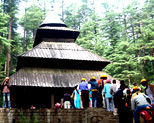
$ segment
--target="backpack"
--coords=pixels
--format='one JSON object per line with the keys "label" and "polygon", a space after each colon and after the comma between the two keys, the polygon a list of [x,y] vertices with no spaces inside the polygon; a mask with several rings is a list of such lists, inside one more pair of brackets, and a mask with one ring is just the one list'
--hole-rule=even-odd
{"label": "backpack", "polygon": [[153,112],[147,111],[148,110],[144,110],[140,112],[140,116],[147,122],[145,123],[152,123],[152,118]]}
{"label": "backpack", "polygon": [[104,84],[103,80],[101,81],[100,82],[98,89],[98,90],[102,90],[104,88]]}

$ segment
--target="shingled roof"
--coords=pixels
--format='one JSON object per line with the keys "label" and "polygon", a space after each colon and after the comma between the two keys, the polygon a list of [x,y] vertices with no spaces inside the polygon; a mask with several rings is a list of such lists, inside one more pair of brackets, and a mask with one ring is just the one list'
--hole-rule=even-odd
{"label": "shingled roof", "polygon": [[41,43],[32,49],[20,55],[22,57],[30,57],[43,58],[60,59],[78,60],[92,61],[109,62],[110,62],[110,61],[97,55],[98,54],[95,54],[85,49],[74,43],[51,42],[43,42]]}
{"label": "shingled roof", "polygon": [[85,49],[74,43],[56,42],[43,42],[36,46],[32,49],[22,54],[18,57],[17,70],[18,70],[23,67],[43,67],[47,68],[48,67],[52,68],[73,69],[85,69],[90,70],[88,69],[95,70],[101,70],[107,65],[111,62],[110,61],[95,54]]}
{"label": "shingled roof", "polygon": [[81,78],[85,77],[87,80],[88,81],[93,76],[95,76],[97,80],[100,78],[100,75],[104,75],[104,74],[108,76],[112,81],[113,78],[109,75],[104,72],[100,71],[88,70],[84,70],[64,69],[60,69],[42,68],[23,68],[21,69],[11,76],[10,82],[12,85],[19,86],[27,86],[44,87],[73,87],[78,84],[80,83]]}

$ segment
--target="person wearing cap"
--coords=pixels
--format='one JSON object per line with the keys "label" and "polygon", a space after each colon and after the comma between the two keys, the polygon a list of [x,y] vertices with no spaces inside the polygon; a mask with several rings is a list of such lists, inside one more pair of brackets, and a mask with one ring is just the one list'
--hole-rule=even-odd
{"label": "person wearing cap", "polygon": [[83,108],[89,107],[89,94],[88,83],[87,83],[85,78],[82,78],[81,81],[80,85],[79,83],[79,88],[81,92],[81,96],[83,105]]}
{"label": "person wearing cap", "polygon": [[79,109],[80,107],[80,90],[76,88],[79,86],[77,84],[74,88],[73,94],[73,98],[72,96],[74,102],[72,103],[74,103],[74,107]]}
{"label": "person wearing cap", "polygon": [[106,84],[104,85],[103,94],[104,95],[105,95],[106,102],[107,106],[107,111],[113,111],[113,108],[112,95],[110,94],[111,82],[108,78],[108,80],[106,80]]}
{"label": "person wearing cap", "polygon": [[95,78],[96,77],[92,77],[88,83],[91,84],[92,98],[92,107],[94,107],[95,106],[95,102],[96,100],[96,107],[98,107],[98,84]]}
{"label": "person wearing cap", "polygon": [[147,83],[149,82],[145,79],[142,79],[140,82],[140,84],[146,87],[145,90],[145,94],[151,98],[152,102],[153,104],[154,102],[154,96],[151,90],[150,86],[151,85]]}
{"label": "person wearing cap", "polygon": [[138,85],[137,83],[132,84],[135,86],[138,86],[141,92],[141,89]]}
{"label": "person wearing cap", "polygon": [[104,87],[104,82],[103,81],[104,75],[101,75],[100,78],[100,80],[98,80],[98,87],[99,85],[98,92],[98,103],[99,107],[102,107],[103,106],[103,102],[102,91]]}
{"label": "person wearing cap", "polygon": [[[102,87],[101,94],[102,95],[98,95],[98,99],[100,100],[99,103],[100,107],[101,105],[100,106],[102,100],[102,106],[105,108],[106,108],[106,101],[104,95],[103,97],[102,94],[103,90],[105,83],[106,85],[107,75],[101,75],[100,77],[100,81],[99,79],[98,82],[99,87],[98,92],[101,93],[99,92],[101,85]],[[99,97],[100,96],[100,98]],[[102,99],[101,98],[102,97]]]}
{"label": "person wearing cap", "polygon": [[6,101],[8,101],[8,108],[11,108],[10,93],[10,89],[11,85],[9,82],[10,78],[9,80],[9,77],[6,77],[2,83],[1,84],[1,85],[3,89],[2,91],[3,95],[3,108],[6,108]]}
{"label": "person wearing cap", "polygon": [[135,91],[136,92],[132,95],[131,102],[131,107],[134,112],[134,117],[135,123],[140,123],[140,117],[139,119],[140,113],[141,111],[145,110],[147,106],[151,104],[151,100],[150,97],[149,97],[146,95],[142,93],[140,93],[140,88],[139,90],[138,86],[136,86],[133,88]]}

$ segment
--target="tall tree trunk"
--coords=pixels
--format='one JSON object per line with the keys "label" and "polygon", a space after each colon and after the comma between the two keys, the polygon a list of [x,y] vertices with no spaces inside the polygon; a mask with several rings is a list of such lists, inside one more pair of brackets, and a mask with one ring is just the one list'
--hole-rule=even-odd
{"label": "tall tree trunk", "polygon": [[[144,48],[142,49],[143,53],[143,58],[145,55],[145,49]],[[144,66],[148,65],[147,64],[146,60],[144,60]]]}
{"label": "tall tree trunk", "polygon": [[130,21],[131,19],[131,23],[132,33],[133,41],[135,44],[135,34],[133,21],[132,18],[133,18],[130,14],[131,18]]}
{"label": "tall tree trunk", "polygon": [[[153,47],[150,51],[150,56],[153,56],[154,58],[154,51]],[[152,61],[153,73],[154,71],[154,60],[152,60]]]}
{"label": "tall tree trunk", "polygon": [[[130,76],[128,77],[129,85],[133,84],[132,83],[132,77]],[[131,67],[129,67],[128,65],[126,66],[128,71],[131,71]]]}
{"label": "tall tree trunk", "polygon": [[126,16],[128,15],[124,15],[124,21],[125,29],[125,33],[127,41],[128,41],[128,36],[127,31],[127,27]]}
{"label": "tall tree trunk", "polygon": [[[27,11],[26,13],[26,8],[25,6],[25,11],[24,24],[24,31],[23,44],[23,52],[24,52],[28,49],[25,49],[26,39],[26,28],[25,30],[26,24],[26,19]],[[27,5],[27,2],[26,3]]]}
{"label": "tall tree trunk", "polygon": [[12,16],[10,16],[9,23],[9,31],[8,40],[9,42],[7,54],[7,61],[6,72],[6,76],[9,76],[10,68],[10,58],[11,60],[10,56],[11,57],[10,53],[11,41],[12,25]]}
{"label": "tall tree trunk", "polygon": [[32,33],[33,31],[33,42],[35,39],[35,35],[36,35],[35,33],[35,29],[33,29]]}
{"label": "tall tree trunk", "polygon": [[[154,73],[154,59],[152,62],[153,70]],[[154,56],[153,55],[153,57],[154,57]]]}
{"label": "tall tree trunk", "polygon": [[[140,60],[141,72],[143,77],[144,77],[144,73],[142,61]],[[139,57],[141,57],[141,50],[139,50]]]}

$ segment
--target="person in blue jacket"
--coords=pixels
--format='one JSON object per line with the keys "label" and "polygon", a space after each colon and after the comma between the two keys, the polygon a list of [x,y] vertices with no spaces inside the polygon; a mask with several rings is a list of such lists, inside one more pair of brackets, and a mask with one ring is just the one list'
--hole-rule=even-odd
{"label": "person in blue jacket", "polygon": [[96,107],[98,107],[98,84],[95,78],[96,77],[92,77],[88,83],[91,84],[92,98],[92,107],[95,107],[95,100],[96,102]]}
{"label": "person in blue jacket", "polygon": [[106,102],[107,106],[107,111],[113,111],[113,108],[112,95],[110,94],[111,82],[108,78],[108,80],[106,80],[106,84],[104,85],[103,94],[104,95],[105,95]]}

